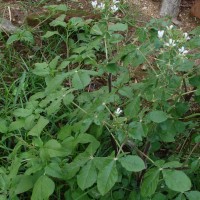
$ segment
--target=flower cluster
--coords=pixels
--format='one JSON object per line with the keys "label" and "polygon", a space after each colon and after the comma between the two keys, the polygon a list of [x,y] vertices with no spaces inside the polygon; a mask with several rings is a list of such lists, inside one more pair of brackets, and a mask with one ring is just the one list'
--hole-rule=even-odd
{"label": "flower cluster", "polygon": [[114,12],[118,11],[118,9],[119,9],[117,5],[119,2],[119,0],[113,0],[113,6],[111,6],[111,10]]}
{"label": "flower cluster", "polygon": [[123,112],[120,108],[117,108],[116,112],[115,110],[115,115],[118,116]]}
{"label": "flower cluster", "polygon": [[[97,0],[92,1],[91,3],[93,7],[93,8],[102,10],[105,9],[105,3],[98,3]],[[115,12],[119,10],[118,6],[116,5],[121,1],[117,0],[113,0],[112,6],[110,8],[112,12]]]}
{"label": "flower cluster", "polygon": [[105,4],[103,3],[98,4],[97,0],[92,1],[91,3],[93,7],[93,8],[102,9],[102,11],[105,7]]}
{"label": "flower cluster", "polygon": [[184,49],[186,48],[182,46],[183,47],[179,48],[179,53],[184,55],[185,54],[189,53],[187,52],[189,51]]}
{"label": "flower cluster", "polygon": [[176,46],[175,41],[176,40],[170,39],[169,38],[169,42],[164,44],[167,46],[172,47]]}
{"label": "flower cluster", "polygon": [[[180,40],[175,41],[174,39],[170,38],[169,38],[168,42],[165,42],[164,45],[168,47],[172,47],[179,46]],[[183,45],[182,47],[178,49],[180,55],[184,55],[188,53],[188,49],[187,51]],[[166,30],[158,30],[158,38],[161,39],[164,37],[165,31]],[[182,41],[186,41],[191,39],[190,38],[188,34],[189,33],[183,33]],[[166,32],[167,34],[169,31],[171,37],[172,32],[170,31],[172,30],[174,26],[172,25],[169,26],[167,26],[166,29],[167,29]]]}

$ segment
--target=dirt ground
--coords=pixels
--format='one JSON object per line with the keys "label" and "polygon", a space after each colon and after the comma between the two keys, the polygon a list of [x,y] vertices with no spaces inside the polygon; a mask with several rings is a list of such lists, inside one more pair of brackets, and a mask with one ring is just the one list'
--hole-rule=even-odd
{"label": "dirt ground", "polygon": [[[147,21],[151,19],[152,18],[160,18],[159,13],[161,5],[162,0],[129,0],[130,7],[137,8],[137,9],[139,13],[140,17],[137,18],[144,21]],[[182,0],[181,5],[180,13],[179,14],[178,19],[181,23],[180,27],[185,31],[189,31],[200,25],[200,20],[192,16],[191,15],[190,11],[192,6],[194,2],[194,0]]]}
{"label": "dirt ground", "polygon": [[[0,16],[9,20],[14,24],[20,26],[24,23],[26,16],[30,13],[39,12],[37,11],[41,10],[43,5],[50,4],[65,3],[68,7],[75,8],[90,10],[92,9],[90,2],[91,1],[85,0],[34,0],[30,1],[18,0],[2,0],[0,3]],[[152,18],[159,18],[159,12],[161,4],[161,0],[127,0],[130,6],[130,9],[137,13],[136,17],[136,21],[140,22],[144,22],[144,23],[148,21]],[[180,27],[185,31],[189,31],[196,27],[196,26],[200,25],[200,20],[195,18],[191,16],[190,11],[192,5],[195,0],[182,0],[180,13],[178,19],[181,23]]]}

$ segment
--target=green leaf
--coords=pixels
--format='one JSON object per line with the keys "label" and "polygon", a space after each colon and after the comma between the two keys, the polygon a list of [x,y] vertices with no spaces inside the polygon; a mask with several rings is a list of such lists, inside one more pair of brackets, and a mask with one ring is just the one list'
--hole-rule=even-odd
{"label": "green leaf", "polygon": [[55,114],[60,110],[61,102],[63,100],[60,99],[56,99],[58,100],[54,100],[46,109],[48,117],[50,115]]}
{"label": "green leaf", "polygon": [[50,121],[46,119],[42,116],[41,115],[36,125],[28,132],[28,136],[31,135],[31,136],[35,136],[39,137],[41,133],[45,127],[49,122]]}
{"label": "green leaf", "polygon": [[64,60],[58,67],[57,69],[60,70],[62,70],[66,68],[70,63],[70,61]]}
{"label": "green leaf", "polygon": [[192,86],[197,87],[200,85],[200,75],[197,75],[189,79],[189,82]]}
{"label": "green leaf", "polygon": [[14,42],[19,40],[19,35],[18,34],[14,34],[12,35],[11,35],[8,39],[6,43],[6,46],[8,46],[14,43]]}
{"label": "green leaf", "polygon": [[0,133],[7,133],[8,129],[8,126],[7,121],[1,118],[0,119]]}
{"label": "green leaf", "polygon": [[60,58],[60,56],[56,56],[49,64],[50,65],[48,65],[50,69],[55,69],[57,65]]}
{"label": "green leaf", "polygon": [[85,72],[81,72],[75,71],[75,73],[72,79],[72,84],[75,89],[83,89],[89,84],[91,80],[89,75]]}
{"label": "green leaf", "polygon": [[50,176],[53,177],[61,179],[63,179],[63,174],[61,169],[59,165],[57,164],[59,163],[50,163],[49,165],[45,167],[45,173]]}
{"label": "green leaf", "polygon": [[176,161],[172,161],[167,163],[166,163],[161,167],[166,168],[177,168],[182,166],[182,164],[180,162]]}
{"label": "green leaf", "polygon": [[175,170],[164,170],[162,171],[165,182],[169,189],[173,190],[174,191],[180,192],[182,193],[191,189],[191,182],[187,175],[184,172]]}
{"label": "green leaf", "polygon": [[186,192],[185,194],[189,200],[199,200],[200,198],[200,192],[198,191],[188,191],[190,192]]}
{"label": "green leaf", "polygon": [[83,190],[85,190],[85,189],[90,187],[96,182],[97,178],[97,172],[95,166],[93,162],[93,160],[90,160],[80,171],[79,175],[77,177],[77,182],[79,187]]}
{"label": "green leaf", "polygon": [[54,35],[59,35],[58,31],[47,31],[45,35],[44,35],[41,37],[46,39],[53,36]]}
{"label": "green leaf", "polygon": [[82,18],[80,17],[72,17],[69,21],[70,25],[73,26],[79,27],[83,27],[85,24]]}
{"label": "green leaf", "polygon": [[32,193],[31,200],[45,200],[49,199],[49,198],[53,193],[55,188],[55,184],[54,183],[51,179],[44,175],[42,175],[36,182],[34,185],[33,191]]}
{"label": "green leaf", "polygon": [[[133,96],[133,90],[132,92],[133,89],[131,87],[127,86],[122,86],[124,87],[120,88],[118,92],[119,92],[119,94],[123,96],[128,98],[132,98]],[[140,105],[140,101],[139,104],[137,105]],[[137,111],[136,112],[137,114]],[[130,113],[129,114],[130,116]]]}
{"label": "green leaf", "polygon": [[140,111],[140,96],[139,98],[138,96],[134,98],[125,108],[124,112],[126,116],[126,117],[130,118],[134,118],[138,116],[138,114]]}
{"label": "green leaf", "polygon": [[128,25],[127,24],[117,23],[116,24],[110,25],[108,28],[108,30],[112,32],[119,31],[126,31],[128,29]]}
{"label": "green leaf", "polygon": [[21,165],[21,159],[16,157],[12,160],[12,163],[9,169],[10,173],[9,172],[9,177],[10,179],[14,179],[17,175],[19,171],[19,169]]}
{"label": "green leaf", "polygon": [[109,37],[109,41],[111,44],[115,44],[120,42],[125,38],[120,34],[113,34],[112,34],[110,39]]}
{"label": "green leaf", "polygon": [[102,194],[100,195],[105,195],[114,185],[117,182],[118,178],[118,172],[116,166],[116,162],[117,161],[113,160],[107,164],[104,168],[102,168],[98,175],[97,182],[97,187],[99,191]]}
{"label": "green leaf", "polygon": [[146,28],[142,28],[144,27],[140,28],[137,28],[136,33],[136,34],[140,43],[141,41],[142,43],[146,41],[147,37],[147,32]]}
{"label": "green leaf", "polygon": [[95,35],[103,35],[103,33],[98,25],[94,25],[91,30],[90,33],[90,34]]}
{"label": "green leaf", "polygon": [[152,200],[167,200],[167,196],[165,196],[165,195],[161,193],[157,193],[157,195],[156,193]]}
{"label": "green leaf", "polygon": [[66,125],[61,127],[58,133],[57,134],[57,138],[60,140],[65,140],[65,139],[70,137],[72,132],[72,126],[68,124]]}
{"label": "green leaf", "polygon": [[187,59],[183,60],[181,59],[180,63],[176,63],[180,65],[177,67],[177,71],[183,72],[187,72],[192,70],[194,65],[194,62],[190,60],[185,60]]}
{"label": "green leaf", "polygon": [[63,99],[63,102],[65,106],[66,106],[72,103],[75,97],[74,96],[72,93],[68,93],[70,94],[66,94]]}
{"label": "green leaf", "polygon": [[43,147],[45,151],[50,157],[62,157],[66,156],[67,153],[60,143],[56,140],[54,139],[49,140]]}
{"label": "green leaf", "polygon": [[49,71],[48,64],[45,62],[41,63],[36,63],[35,65],[35,69],[31,72],[33,72],[33,74],[40,76],[45,76],[49,75]]}
{"label": "green leaf", "polygon": [[46,94],[51,93],[57,89],[57,88],[61,87],[62,82],[65,80],[66,76],[66,74],[58,74],[54,77],[49,79],[47,85],[46,90],[45,88],[45,92]]}
{"label": "green leaf", "polygon": [[34,183],[33,185],[34,181],[33,176],[27,175],[19,175],[15,178],[17,178],[17,182],[15,188],[15,194],[20,194],[25,192],[29,190],[33,187]]}
{"label": "green leaf", "polygon": [[30,42],[32,45],[34,43],[34,39],[33,34],[29,31],[22,31],[20,39],[20,41]]}
{"label": "green leaf", "polygon": [[76,156],[76,158],[70,163],[69,164],[67,163],[64,168],[65,176],[64,178],[66,179],[70,179],[75,176],[78,171],[79,171],[80,167],[84,166],[86,162],[87,163],[90,159],[90,155],[86,152],[82,152],[84,153],[78,154],[78,156]]}
{"label": "green leaf", "polygon": [[129,125],[129,136],[133,138],[134,139],[136,139],[142,141],[142,138],[146,135],[147,131],[147,128],[144,123],[140,122],[131,122]]}
{"label": "green leaf", "polygon": [[11,123],[9,127],[9,131],[12,131],[17,130],[23,128],[25,125],[25,120],[23,119],[17,119],[17,120]]}
{"label": "green leaf", "polygon": [[149,116],[150,120],[156,123],[160,123],[166,121],[168,117],[166,113],[162,111],[153,111],[149,113]]}
{"label": "green leaf", "polygon": [[157,188],[157,187],[159,180],[160,171],[156,168],[153,168],[151,169],[145,173],[141,187],[141,192],[142,196],[147,197],[149,197],[154,194]]}
{"label": "green leaf", "polygon": [[138,156],[129,155],[124,157],[123,157],[119,159],[119,160],[121,164],[126,170],[136,172],[143,171],[141,170],[145,169],[145,165],[143,160]]}
{"label": "green leaf", "polygon": [[17,117],[27,117],[32,114],[32,110],[30,109],[19,108],[15,110],[14,109],[13,114]]}
{"label": "green leaf", "polygon": [[66,16],[67,15],[63,14],[61,15],[51,22],[49,25],[54,27],[59,26],[66,28],[67,24],[64,20],[65,20]]}
{"label": "green leaf", "polygon": [[108,63],[105,68],[106,71],[110,73],[115,74],[120,70],[119,66],[115,63]]}

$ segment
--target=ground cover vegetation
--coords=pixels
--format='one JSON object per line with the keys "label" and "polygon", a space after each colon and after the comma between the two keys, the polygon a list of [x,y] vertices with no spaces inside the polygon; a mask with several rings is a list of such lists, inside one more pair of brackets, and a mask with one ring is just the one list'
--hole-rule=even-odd
{"label": "ground cover vegetation", "polygon": [[[200,31],[199,27],[189,33],[183,33],[179,28],[172,26],[170,20],[162,19],[153,19],[143,27],[134,23],[134,19],[127,16],[128,6],[117,1],[109,1],[101,2],[94,1],[90,3],[94,8],[93,12],[101,18],[87,19],[79,17],[66,18],[69,8],[64,4],[47,6],[49,17],[41,20],[34,28],[25,25],[18,31],[10,35],[0,32],[1,45],[0,56],[0,88],[1,92],[0,103],[0,146],[1,150],[0,159],[0,199],[26,199],[39,200],[54,199],[81,200],[98,199],[102,200],[111,199],[165,200],[169,199],[184,200],[195,200],[200,199],[200,179],[199,128],[200,77],[199,62]],[[116,12],[122,13],[122,18],[117,17]]]}

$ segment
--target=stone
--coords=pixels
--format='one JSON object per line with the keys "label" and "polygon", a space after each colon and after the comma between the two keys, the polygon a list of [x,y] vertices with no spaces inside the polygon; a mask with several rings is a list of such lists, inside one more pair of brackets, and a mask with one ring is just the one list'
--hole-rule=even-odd
{"label": "stone", "polygon": [[2,18],[0,18],[0,32],[5,32],[11,34],[9,33],[14,33],[20,30],[20,29],[12,24],[9,20]]}
{"label": "stone", "polygon": [[200,19],[200,0],[196,0],[194,4],[191,9],[191,14],[196,17]]}

